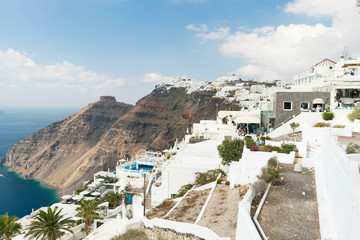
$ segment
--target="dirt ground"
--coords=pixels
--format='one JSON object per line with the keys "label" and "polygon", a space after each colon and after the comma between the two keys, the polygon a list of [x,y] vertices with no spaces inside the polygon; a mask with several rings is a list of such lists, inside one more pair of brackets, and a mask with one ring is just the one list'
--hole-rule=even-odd
{"label": "dirt ground", "polygon": [[236,230],[237,222],[238,208],[238,204],[240,200],[240,188],[236,188],[232,189],[227,185],[222,184],[218,184],[215,189],[208,205],[206,208],[205,212],[199,223],[199,225],[209,228],[219,235],[221,237],[230,237],[231,239],[235,239]]}
{"label": "dirt ground", "polygon": [[281,164],[280,167],[281,172],[280,175],[284,179],[280,183],[271,187],[269,194],[258,219],[261,226],[269,240],[283,240],[287,239],[296,240],[313,240],[320,239],[317,204],[313,169],[309,169],[303,168],[303,173],[297,173],[293,172],[294,164]]}
{"label": "dirt ground", "polygon": [[155,207],[150,210],[150,211],[146,213],[147,218],[151,219],[154,218],[161,218],[167,214],[176,203],[176,202],[170,199],[167,199],[162,202],[162,203]]}
{"label": "dirt ground", "polygon": [[360,144],[360,133],[353,133],[353,136],[352,137],[348,137],[340,136],[338,138],[339,143],[344,145],[348,145],[350,143]]}
{"label": "dirt ground", "polygon": [[180,203],[168,216],[166,219],[175,221],[193,223],[195,222],[203,206],[206,201],[211,189],[204,189],[206,190],[196,191],[191,191]]}

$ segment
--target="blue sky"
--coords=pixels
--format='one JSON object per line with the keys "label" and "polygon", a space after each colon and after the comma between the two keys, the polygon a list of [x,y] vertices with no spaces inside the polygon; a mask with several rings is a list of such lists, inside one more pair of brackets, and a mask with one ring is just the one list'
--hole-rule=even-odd
{"label": "blue sky", "polygon": [[360,16],[353,0],[320,0],[313,4],[311,0],[276,1],[260,0],[85,0],[68,1],[44,0],[5,0],[0,2],[0,97],[0,107],[23,106],[42,106],[46,107],[73,106],[80,107],[98,99],[100,95],[114,95],[120,101],[133,103],[139,98],[150,92],[158,81],[177,78],[183,76],[202,81],[210,81],[222,76],[234,73],[242,77],[261,81],[277,79],[291,81],[291,76],[307,68],[326,57],[335,58],[339,56],[343,47],[347,46],[357,55],[359,51],[355,40],[358,36],[359,29],[354,22]]}

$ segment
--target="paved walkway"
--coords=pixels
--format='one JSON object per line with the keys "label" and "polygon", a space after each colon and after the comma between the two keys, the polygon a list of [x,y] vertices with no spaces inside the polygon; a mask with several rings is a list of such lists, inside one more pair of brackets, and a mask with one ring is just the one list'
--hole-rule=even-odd
{"label": "paved walkway", "polygon": [[281,176],[283,180],[280,184],[271,187],[270,191],[258,220],[269,240],[283,240],[287,239],[296,240],[313,240],[320,239],[320,235],[318,219],[318,215],[314,175],[313,169],[309,169],[303,168],[303,173],[297,173],[293,172],[294,164],[280,164]]}

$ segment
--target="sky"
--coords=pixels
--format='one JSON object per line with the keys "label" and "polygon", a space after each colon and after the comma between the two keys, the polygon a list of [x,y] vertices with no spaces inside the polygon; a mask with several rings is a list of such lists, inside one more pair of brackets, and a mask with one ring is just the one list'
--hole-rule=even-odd
{"label": "sky", "polygon": [[115,96],[118,101],[134,104],[140,98],[151,92],[155,85],[160,82],[185,77],[200,81],[212,81],[219,77],[234,74],[242,78],[260,81],[271,81],[278,78],[291,83],[292,76],[307,70],[316,63],[326,58],[338,61],[345,46],[349,49],[350,56],[360,57],[360,8],[356,8],[356,0],[164,0],[1,0],[0,8],[0,108],[23,107],[82,107],[97,100],[103,95]]}

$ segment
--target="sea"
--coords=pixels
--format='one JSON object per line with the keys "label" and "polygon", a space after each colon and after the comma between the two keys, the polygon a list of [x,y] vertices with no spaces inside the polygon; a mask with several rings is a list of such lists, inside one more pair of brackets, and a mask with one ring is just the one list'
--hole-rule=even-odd
{"label": "sea", "polygon": [[[7,211],[10,216],[16,216],[20,218],[31,213],[32,209],[36,210],[37,209],[44,206],[49,206],[59,201],[56,190],[48,188],[42,185],[37,181],[24,179],[14,172],[10,172],[4,165],[0,164],[0,215],[4,215]],[[24,109],[18,108],[16,109],[0,109],[0,156],[5,158],[9,147],[51,123],[61,120],[71,115],[79,110],[74,108],[62,109],[39,109],[35,108],[31,109]]]}

